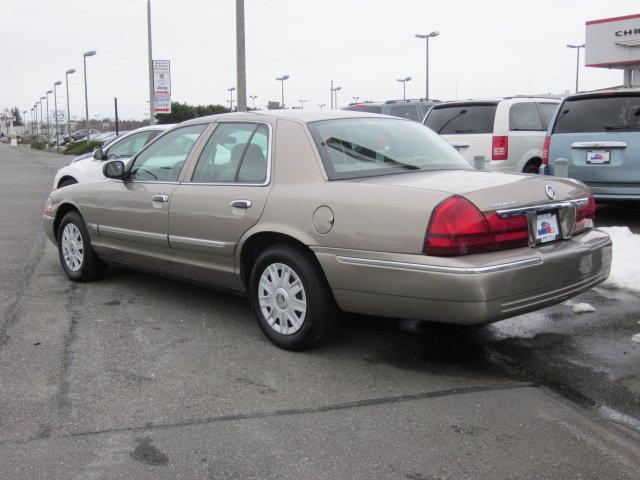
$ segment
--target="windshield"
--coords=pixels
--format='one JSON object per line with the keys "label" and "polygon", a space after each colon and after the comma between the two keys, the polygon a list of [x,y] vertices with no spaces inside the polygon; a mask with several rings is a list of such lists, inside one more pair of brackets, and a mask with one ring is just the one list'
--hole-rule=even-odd
{"label": "windshield", "polygon": [[569,99],[563,103],[557,117],[554,128],[553,133],[570,133],[616,131],[640,131],[640,95],[617,95],[615,96],[603,96]]}
{"label": "windshield", "polygon": [[313,122],[308,124],[322,158],[328,177],[333,180],[407,172],[450,169],[471,169],[470,164],[446,141],[421,124],[401,119],[375,118],[359,118],[355,119],[341,119]]}
{"label": "windshield", "polygon": [[442,135],[459,134],[480,134],[493,133],[495,116],[497,104],[461,104],[442,106],[437,106],[431,109],[425,120],[425,125],[437,133]]}

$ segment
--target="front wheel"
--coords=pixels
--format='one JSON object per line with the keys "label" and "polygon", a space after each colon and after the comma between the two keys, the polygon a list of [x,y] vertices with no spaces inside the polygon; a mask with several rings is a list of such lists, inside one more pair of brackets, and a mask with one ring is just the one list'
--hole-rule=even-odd
{"label": "front wheel", "polygon": [[58,246],[60,261],[63,268],[67,276],[72,280],[78,282],[90,281],[99,278],[106,272],[107,264],[98,257],[91,246],[91,241],[85,224],[79,212],[71,211],[64,216],[60,223],[58,231]]}
{"label": "front wheel", "polygon": [[294,247],[286,245],[275,245],[265,250],[257,259],[252,270],[250,282],[250,294],[255,316],[263,333],[278,347],[289,350],[304,350],[320,343],[327,337],[337,316],[337,308],[331,292],[320,266],[307,254]]}

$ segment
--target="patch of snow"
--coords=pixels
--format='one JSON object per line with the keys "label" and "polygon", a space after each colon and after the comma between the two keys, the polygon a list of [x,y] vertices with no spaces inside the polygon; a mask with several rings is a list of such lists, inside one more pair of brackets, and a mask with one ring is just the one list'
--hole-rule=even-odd
{"label": "patch of snow", "polygon": [[595,312],[596,310],[593,306],[588,303],[579,303],[565,302],[566,305],[571,306],[573,314],[577,314],[584,313]]}
{"label": "patch of snow", "polygon": [[632,336],[631,340],[637,343],[640,343],[640,333],[639,333]]}
{"label": "patch of snow", "polygon": [[638,262],[638,252],[640,252],[640,234],[635,234],[627,227],[615,226],[617,227],[600,227],[599,229],[604,231],[610,235],[613,243],[613,254],[611,272],[610,276],[603,284],[617,287],[629,290],[640,291],[640,265]]}

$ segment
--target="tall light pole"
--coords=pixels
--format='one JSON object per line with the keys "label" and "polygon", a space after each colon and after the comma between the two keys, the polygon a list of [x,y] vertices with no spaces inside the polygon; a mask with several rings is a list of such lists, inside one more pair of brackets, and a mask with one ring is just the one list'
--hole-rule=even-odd
{"label": "tall light pole", "polygon": [[231,87],[226,90],[230,92],[230,100],[228,101],[230,104],[230,110],[233,111],[233,93],[236,89],[235,87]]}
{"label": "tall light pole", "polygon": [[23,117],[22,121],[25,132],[27,129],[27,111],[23,111]]}
{"label": "tall light pole", "polygon": [[50,116],[49,112],[48,95],[54,92],[52,91],[54,90],[50,90],[46,91],[46,104],[47,124],[47,143],[51,137],[50,126]]}
{"label": "tall light pole", "polygon": [[284,81],[288,79],[289,79],[289,75],[285,74],[280,77],[276,77],[276,81],[277,80],[281,82],[281,104],[282,102],[281,108],[285,109],[284,96]]}
{"label": "tall light pole", "polygon": [[35,119],[35,136],[37,137],[39,136],[38,117],[38,110],[37,105],[38,107],[39,102],[36,102],[34,105]]}
{"label": "tall light pole", "polygon": [[408,76],[406,77],[401,79],[397,79],[398,82],[402,83],[403,87],[403,100],[406,100],[406,83],[412,79],[412,77]]}
{"label": "tall light pole", "polygon": [[533,74],[530,74],[529,79],[529,87],[528,91],[529,95],[531,95],[532,87],[532,83],[534,76]]}
{"label": "tall light pole", "polygon": [[149,86],[149,125],[154,125],[155,123],[154,92],[153,64],[152,45],[151,13],[151,5],[150,0],[147,0],[147,22],[148,44],[148,64]]}
{"label": "tall light pole", "polygon": [[358,104],[358,101],[360,97],[358,96],[353,96],[352,98],[356,104],[357,102]]}
{"label": "tall light pole", "polygon": [[568,44],[567,47],[576,49],[577,56],[576,61],[576,75],[575,88],[575,92],[578,93],[579,89],[579,78],[580,56],[580,49],[585,47],[585,44],[577,45]]}
{"label": "tall light pole", "polygon": [[245,30],[244,7],[244,0],[236,0],[236,46],[237,92],[237,111],[247,111],[246,92],[246,72],[245,49]]}
{"label": "tall light pole", "polygon": [[62,82],[60,81],[55,81],[53,90],[54,96],[54,117],[55,121],[56,139],[56,143],[57,151],[59,152],[60,147],[59,143],[59,130],[58,123],[57,100],[57,92],[56,87],[62,84]]}
{"label": "tall light pole", "polygon": [[339,86],[334,87],[334,82],[332,79],[330,88],[331,94],[331,104],[330,108],[332,109],[337,108],[337,91],[341,90],[341,87]]}
{"label": "tall light pole", "polygon": [[44,97],[40,97],[40,102],[39,100],[40,108],[40,121],[41,125],[40,132],[42,137],[44,138],[43,125],[43,106],[42,101],[46,99],[45,95]]}
{"label": "tall light pole", "polygon": [[70,69],[65,72],[66,84],[66,94],[67,116],[67,135],[71,135],[71,120],[69,102],[70,102],[69,97],[69,83],[68,76],[71,74],[75,73],[77,71],[74,69]]}
{"label": "tall light pole", "polygon": [[319,109],[322,110],[324,106],[325,108],[326,104],[322,103],[323,104],[318,104]]}
{"label": "tall light pole", "polygon": [[87,142],[90,140],[89,125],[89,119],[88,100],[87,77],[86,61],[87,57],[96,55],[96,51],[89,51],[84,53],[83,54],[84,78],[85,102],[85,119],[86,137]]}
{"label": "tall light pole", "polygon": [[429,100],[429,39],[435,37],[439,35],[439,31],[434,31],[428,34],[416,34],[415,37],[421,39],[426,39],[426,60],[425,81],[425,100]]}
{"label": "tall light pole", "polygon": [[300,105],[301,107],[299,108],[304,109],[304,103],[308,100],[304,99],[299,99]]}
{"label": "tall light pole", "polygon": [[258,98],[258,96],[256,95],[249,95],[249,96],[252,100],[252,109],[254,110],[256,109],[255,102],[256,98]]}

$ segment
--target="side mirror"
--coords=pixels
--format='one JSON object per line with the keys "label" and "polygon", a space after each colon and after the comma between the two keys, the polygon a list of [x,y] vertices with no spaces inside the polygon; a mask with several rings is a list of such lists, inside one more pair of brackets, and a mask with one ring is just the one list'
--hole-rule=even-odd
{"label": "side mirror", "polygon": [[116,161],[111,161],[104,164],[103,169],[103,175],[108,178],[117,179],[124,179],[126,174],[125,169],[125,163],[119,160],[114,160]]}
{"label": "side mirror", "polygon": [[102,149],[102,148],[99,147],[95,149],[93,153],[93,158],[97,160],[104,160],[107,158],[104,153]]}

